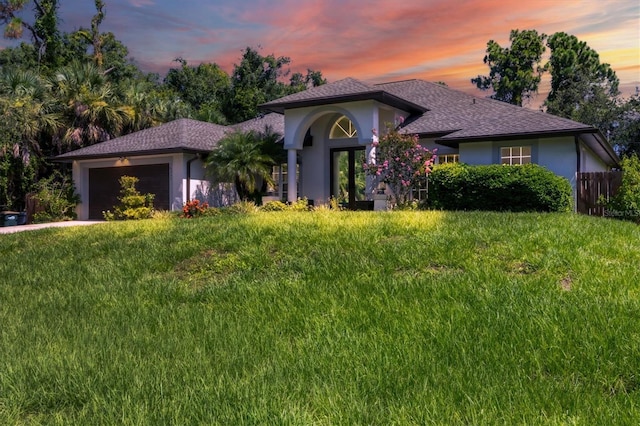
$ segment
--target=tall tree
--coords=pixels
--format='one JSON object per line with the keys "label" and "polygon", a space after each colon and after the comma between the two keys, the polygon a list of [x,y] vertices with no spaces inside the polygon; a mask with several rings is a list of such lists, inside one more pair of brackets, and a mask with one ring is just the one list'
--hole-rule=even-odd
{"label": "tall tree", "polygon": [[50,154],[51,135],[55,134],[62,124],[59,116],[55,111],[54,99],[51,98],[48,86],[39,75],[32,71],[15,68],[13,69],[3,69],[0,75],[0,205],[18,209],[24,207],[24,197],[31,189],[43,168],[44,159]]}
{"label": "tall tree", "polygon": [[551,52],[549,61],[546,66],[551,72],[551,89],[545,104],[547,112],[564,117],[586,122],[586,124],[598,124],[586,121],[594,114],[584,111],[588,108],[593,109],[595,104],[599,104],[599,108],[603,114],[606,109],[611,109],[612,103],[618,94],[619,80],[609,64],[601,63],[597,52],[589,47],[585,42],[579,40],[574,36],[562,32],[558,32],[549,37],[547,44]]}
{"label": "tall tree", "polygon": [[272,54],[263,57],[257,50],[247,47],[243,53],[240,63],[235,65],[231,78],[231,87],[228,95],[225,100],[223,111],[229,122],[235,123],[254,118],[258,115],[258,105],[288,94],[287,85],[282,81],[289,73],[290,58],[285,56],[276,57]]}
{"label": "tall tree", "polygon": [[65,132],[59,140],[62,148],[87,146],[120,135],[122,131],[134,117],[134,110],[128,105],[123,104],[118,97],[113,86],[107,80],[103,73],[93,63],[82,63],[77,61],[58,70],[52,79],[53,93],[57,98],[68,127]]}
{"label": "tall tree", "polygon": [[611,141],[618,153],[624,156],[629,156],[635,153],[640,156],[640,94],[637,90],[637,93],[621,104],[618,109],[618,115],[614,122]]}
{"label": "tall tree", "polygon": [[101,45],[101,66],[99,66],[94,54],[90,31],[81,27],[76,31],[64,35],[63,38],[64,47],[63,52],[64,59],[63,60],[65,66],[75,61],[82,61],[93,62],[99,70],[108,75],[110,81],[114,83],[119,83],[128,79],[148,79],[150,75],[144,75],[130,59],[128,48],[110,32],[100,34]]}
{"label": "tall tree", "polygon": [[14,157],[22,159],[23,163],[28,164],[34,156],[42,154],[42,148],[43,133],[47,134],[49,140],[61,126],[60,116],[55,111],[54,100],[50,97],[49,86],[38,74],[28,70],[9,69],[3,71],[0,75],[0,126],[3,130],[3,137],[0,141],[0,150],[4,153],[11,151]]}
{"label": "tall tree", "polygon": [[103,68],[103,51],[102,53],[103,38],[99,27],[103,20],[105,15],[104,8],[104,2],[101,0],[95,0],[96,13],[91,21],[91,41],[93,46],[94,60],[96,64],[99,68]]}
{"label": "tall tree", "polygon": [[481,90],[494,90],[492,98],[502,101],[521,106],[524,100],[529,98],[536,93],[541,80],[541,76],[544,70],[540,65],[541,57],[545,50],[544,44],[545,34],[540,34],[535,30],[512,30],[509,39],[511,43],[511,48],[504,48],[492,39],[487,44],[486,54],[483,60],[490,68],[489,76],[479,76],[470,80]]}
{"label": "tall tree", "polygon": [[221,111],[225,95],[230,91],[230,79],[228,74],[215,63],[203,63],[195,67],[188,65],[186,60],[177,57],[176,61],[182,65],[179,69],[171,68],[164,80],[165,86],[174,90],[177,96],[192,107],[198,119],[219,124],[226,124],[226,119]]}
{"label": "tall tree", "polygon": [[35,47],[31,44],[22,41],[17,47],[8,47],[0,50],[0,68],[5,69],[14,69],[12,68],[27,70],[34,70],[38,68],[38,56]]}
{"label": "tall tree", "polygon": [[0,3],[0,22],[5,25],[4,37],[12,39],[22,39],[25,29],[30,33],[40,61],[46,65],[53,68],[59,65],[60,52],[62,45],[61,38],[58,26],[58,0],[33,0],[35,17],[33,24],[28,23],[18,15],[30,1],[28,0],[2,0]]}
{"label": "tall tree", "polygon": [[313,87],[319,86],[327,83],[327,80],[322,75],[321,71],[315,71],[311,69],[307,69],[306,76],[299,72],[292,74],[290,81],[288,93],[295,93]]}

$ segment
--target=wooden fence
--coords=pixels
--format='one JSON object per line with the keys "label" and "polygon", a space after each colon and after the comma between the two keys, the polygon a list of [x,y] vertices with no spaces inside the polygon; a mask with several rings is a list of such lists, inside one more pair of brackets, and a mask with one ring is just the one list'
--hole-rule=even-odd
{"label": "wooden fence", "polygon": [[581,172],[577,173],[577,212],[584,214],[598,216],[605,216],[605,210],[604,206],[598,204],[598,200],[602,197],[603,199],[608,200],[613,196],[622,184],[622,171],[611,171],[609,172]]}

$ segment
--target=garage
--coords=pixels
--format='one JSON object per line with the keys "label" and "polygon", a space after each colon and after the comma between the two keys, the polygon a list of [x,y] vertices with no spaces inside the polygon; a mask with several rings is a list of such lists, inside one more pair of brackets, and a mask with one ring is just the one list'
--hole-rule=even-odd
{"label": "garage", "polygon": [[111,210],[119,203],[120,189],[119,178],[124,175],[137,177],[139,181],[136,186],[137,190],[142,194],[150,193],[155,194],[154,203],[154,208],[158,210],[170,210],[169,163],[118,167],[94,168],[89,169],[89,219],[100,220],[104,219],[102,211]]}

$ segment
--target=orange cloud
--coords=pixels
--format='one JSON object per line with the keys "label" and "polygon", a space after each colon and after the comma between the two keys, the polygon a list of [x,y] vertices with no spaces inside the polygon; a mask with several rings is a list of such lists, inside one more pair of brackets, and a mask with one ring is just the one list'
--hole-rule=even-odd
{"label": "orange cloud", "polygon": [[[250,0],[241,2],[223,2],[204,6],[206,13],[214,13],[224,21],[225,25],[199,23],[197,35],[192,38],[193,45],[181,46],[179,51],[192,63],[200,61],[215,62],[229,72],[238,61],[244,48],[262,46],[262,53],[290,56],[292,70],[305,72],[307,68],[319,70],[331,81],[350,76],[368,81],[377,82],[409,78],[421,78],[433,81],[443,81],[452,87],[470,91],[476,90],[470,82],[471,78],[489,71],[482,61],[488,41],[492,39],[505,47],[512,29],[534,29],[547,34],[562,31],[575,35],[600,53],[601,59],[617,71],[624,91],[640,84],[640,5],[626,0],[542,1],[502,0],[406,0],[392,4],[387,0],[326,0],[322,1],[282,0],[275,2],[264,0]],[[178,49],[169,54],[174,58]]]}

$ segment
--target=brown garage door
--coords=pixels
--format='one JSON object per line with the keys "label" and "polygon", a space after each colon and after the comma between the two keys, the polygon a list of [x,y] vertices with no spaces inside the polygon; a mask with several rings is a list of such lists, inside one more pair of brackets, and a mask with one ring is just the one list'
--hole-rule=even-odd
{"label": "brown garage door", "polygon": [[89,219],[103,219],[103,211],[109,210],[113,211],[114,206],[119,203],[118,198],[120,194],[119,178],[124,175],[137,177],[139,181],[136,186],[137,190],[142,194],[150,193],[155,194],[154,205],[155,209],[170,210],[169,193],[169,164],[156,164],[151,165],[99,168],[89,169]]}

